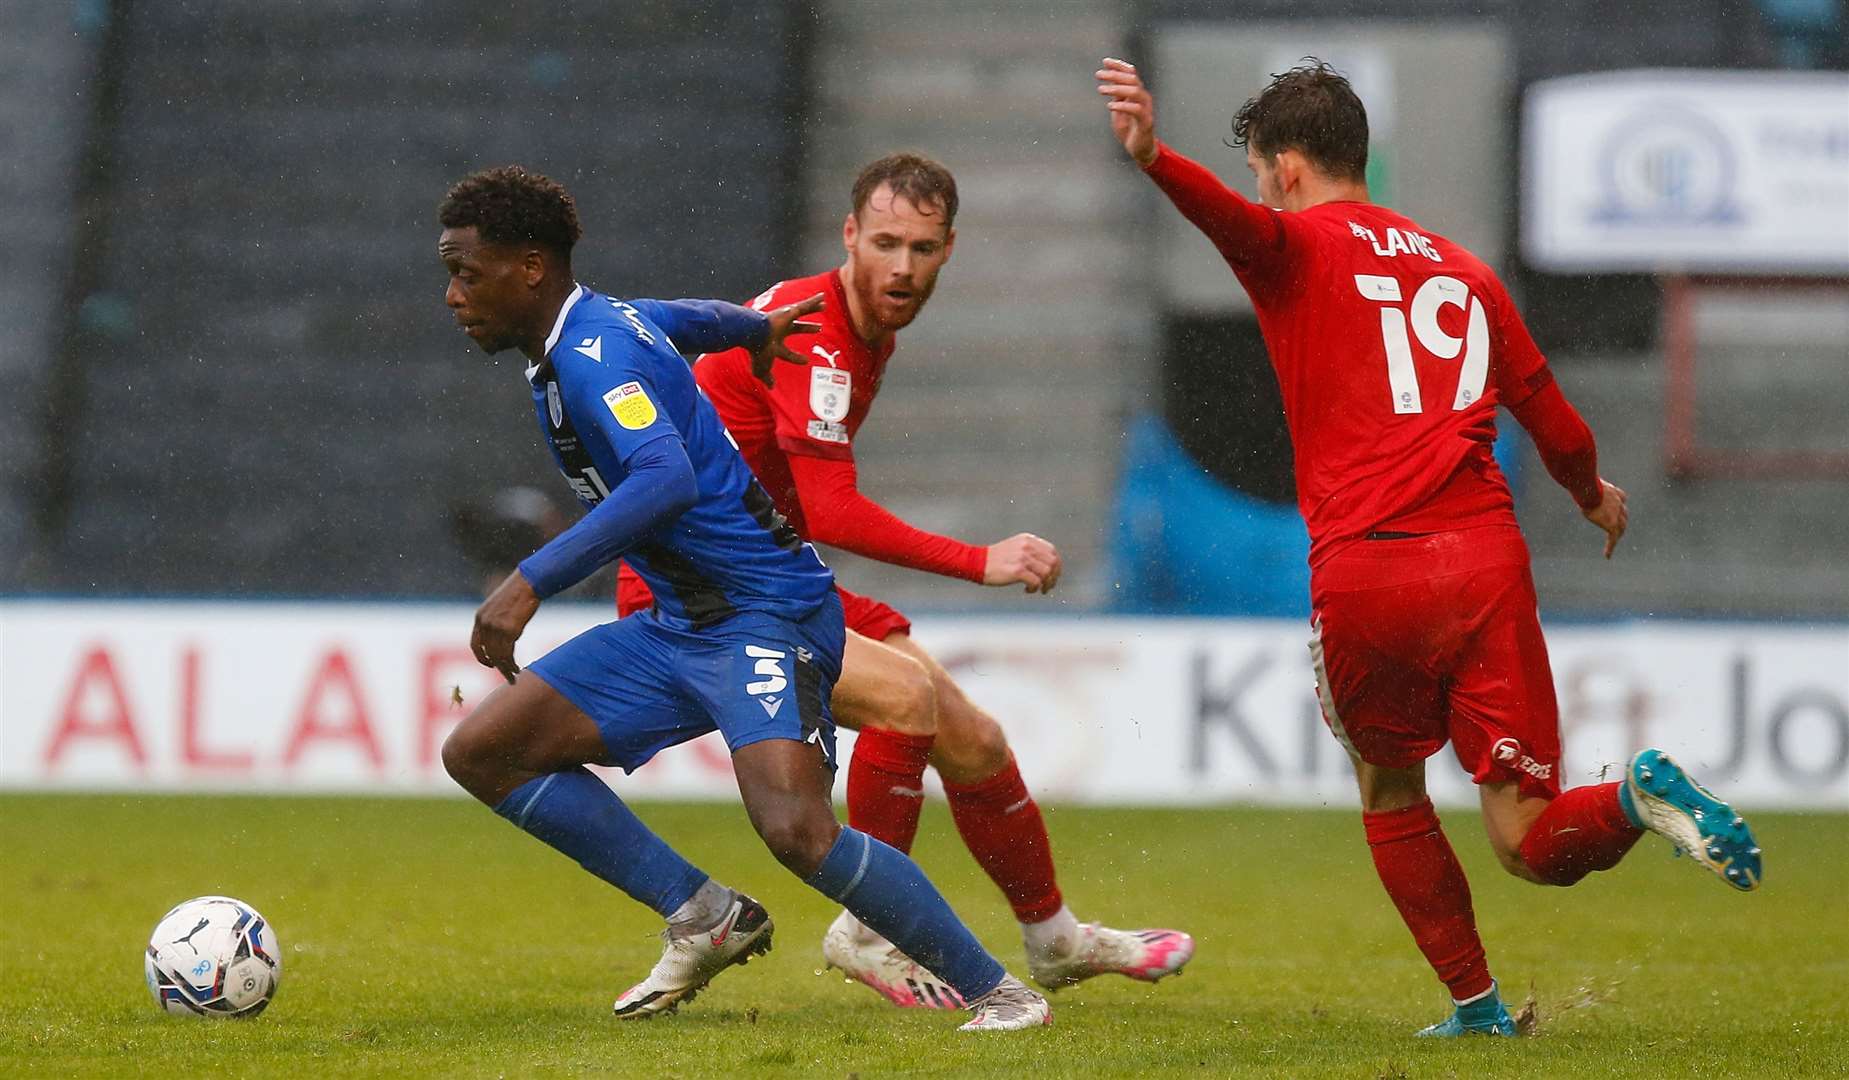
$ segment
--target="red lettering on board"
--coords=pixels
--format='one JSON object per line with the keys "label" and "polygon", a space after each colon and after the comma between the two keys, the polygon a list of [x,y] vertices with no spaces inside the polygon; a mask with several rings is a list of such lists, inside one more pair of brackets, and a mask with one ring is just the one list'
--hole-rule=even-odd
{"label": "red lettering on board", "polygon": [[200,655],[197,645],[189,645],[182,653],[180,663],[180,701],[182,762],[189,768],[207,770],[250,771],[254,762],[253,754],[247,750],[214,750],[204,745],[202,729],[199,684],[200,678]]}
{"label": "red lettering on board", "polygon": [[[363,692],[344,651],[335,647],[327,653],[312,677],[284,754],[284,764],[293,768],[311,743],[322,741],[352,743],[364,753],[375,769],[383,768],[383,754],[374,732]],[[328,720],[325,699],[343,695],[346,701],[344,723]]]}
{"label": "red lettering on board", "polygon": [[[44,752],[43,761],[48,771],[55,767],[69,744],[78,739],[110,740],[122,746],[137,769],[146,768],[146,753],[137,732],[128,698],[109,651],[101,645],[93,645],[82,657],[64,700],[57,727]],[[103,709],[98,713],[84,707],[95,691],[104,694]]]}

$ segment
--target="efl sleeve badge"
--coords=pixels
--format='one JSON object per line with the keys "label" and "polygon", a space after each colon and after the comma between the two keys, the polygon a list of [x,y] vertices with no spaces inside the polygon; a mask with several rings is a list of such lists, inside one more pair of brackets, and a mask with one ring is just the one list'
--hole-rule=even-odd
{"label": "efl sleeve badge", "polygon": [[639,382],[632,381],[614,388],[603,395],[603,400],[621,427],[628,430],[645,430],[657,420],[658,414],[656,407]]}

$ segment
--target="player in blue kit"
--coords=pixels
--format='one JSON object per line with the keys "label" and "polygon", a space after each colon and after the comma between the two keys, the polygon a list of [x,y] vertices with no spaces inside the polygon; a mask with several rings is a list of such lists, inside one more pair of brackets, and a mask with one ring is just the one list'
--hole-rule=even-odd
{"label": "player in blue kit", "polygon": [[[459,784],[504,817],[667,918],[666,949],[650,974],[615,1001],[617,1017],[645,1017],[675,1010],[722,970],[769,949],[773,924],[762,906],[691,865],[650,830],[584,765],[607,764],[633,771],[662,749],[716,729],[727,740],[748,817],[778,861],[954,986],[975,1014],[962,1030],[1013,1030],[1051,1022],[1047,1003],[987,954],[909,857],[836,821],[830,799],[835,753],[829,697],[839,670],[846,631],[831,572],[785,522],[745,465],[681,355],[745,347],[766,373],[774,358],[803,362],[782,343],[791,331],[814,332],[799,316],[820,309],[820,297],[764,313],[717,301],[620,301],[577,284],[570,255],[581,233],[573,201],[560,184],[516,166],[475,173],[452,186],[440,208],[439,254],[450,276],[445,299],[464,331],[487,352],[521,349],[541,429],[566,480],[590,512],[519,565],[476,612],[474,655],[509,680],[456,728],[443,747],[444,766]],[[654,611],[588,630],[520,671],[513,645],[542,601],[621,556],[649,583],[658,601]]]}

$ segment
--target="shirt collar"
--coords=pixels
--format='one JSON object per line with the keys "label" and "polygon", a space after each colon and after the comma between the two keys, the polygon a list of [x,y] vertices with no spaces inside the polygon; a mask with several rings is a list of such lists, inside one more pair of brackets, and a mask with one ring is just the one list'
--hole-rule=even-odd
{"label": "shirt collar", "polygon": [[531,381],[540,368],[544,356],[548,356],[559,340],[565,322],[569,313],[585,293],[583,286],[574,282],[573,290],[564,301],[553,326],[545,342],[541,362],[536,362],[528,366],[525,371],[526,378]]}

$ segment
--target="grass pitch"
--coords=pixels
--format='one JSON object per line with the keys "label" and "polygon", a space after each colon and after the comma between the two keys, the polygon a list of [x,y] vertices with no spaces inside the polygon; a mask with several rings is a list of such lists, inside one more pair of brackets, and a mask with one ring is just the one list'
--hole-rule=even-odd
{"label": "grass pitch", "polygon": [[[795,1076],[1617,1076],[1840,1075],[1849,1070],[1849,821],[1837,816],[1756,815],[1769,878],[1759,894],[1737,895],[1647,837],[1625,865],[1568,890],[1528,886],[1496,871],[1473,812],[1444,815],[1473,883],[1490,957],[1512,1005],[1533,996],[1540,1020],[1532,1039],[1415,1043],[1409,1033],[1445,1014],[1447,1002],[1374,879],[1354,812],[1048,809],[1064,886],[1075,911],[1119,926],[1174,925],[1195,933],[1200,950],[1186,974],[1155,987],[1103,978],[1054,996],[1055,1026],[1019,1035],[967,1036],[953,1030],[961,1015],[893,1010],[868,991],[820,973],[819,938],[833,910],[768,858],[736,806],[646,805],[639,812],[699,864],[764,900],[777,922],[775,951],[722,977],[682,1015],[644,1023],[615,1022],[609,1002],[659,955],[656,918],[477,806],[464,801],[6,795],[0,814],[0,1073],[49,1075],[374,1076],[472,1075]],[[284,982],[272,1008],[255,1021],[209,1022],[158,1015],[141,980],[141,952],[153,923],[174,902],[201,893],[227,893],[254,903],[277,927],[285,952]],[[960,847],[942,806],[927,807],[918,855],[953,903],[1010,969],[1025,974],[1017,934],[1000,897]]]}

